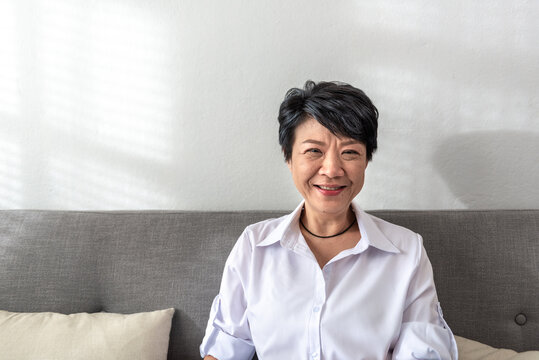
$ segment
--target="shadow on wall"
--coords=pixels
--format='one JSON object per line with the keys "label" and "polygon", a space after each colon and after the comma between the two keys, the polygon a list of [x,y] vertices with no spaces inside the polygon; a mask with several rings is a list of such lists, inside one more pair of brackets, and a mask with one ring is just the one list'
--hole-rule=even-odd
{"label": "shadow on wall", "polygon": [[471,209],[522,209],[539,208],[539,133],[527,133],[519,131],[501,131],[475,132],[451,136],[441,143],[433,156],[434,167],[442,177],[457,199]]}

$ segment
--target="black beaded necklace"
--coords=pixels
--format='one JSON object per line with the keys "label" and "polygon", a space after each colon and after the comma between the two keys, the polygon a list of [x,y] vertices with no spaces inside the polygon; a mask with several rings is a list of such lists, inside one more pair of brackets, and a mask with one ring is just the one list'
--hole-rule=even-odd
{"label": "black beaded necklace", "polygon": [[356,219],[355,216],[353,221],[347,228],[340,232],[334,235],[327,236],[323,236],[315,234],[308,229],[302,221],[301,218],[301,214],[299,220],[299,221],[303,228],[311,235],[318,238],[322,238],[326,239],[327,238],[331,238],[336,237],[343,234],[349,230],[356,222]]}

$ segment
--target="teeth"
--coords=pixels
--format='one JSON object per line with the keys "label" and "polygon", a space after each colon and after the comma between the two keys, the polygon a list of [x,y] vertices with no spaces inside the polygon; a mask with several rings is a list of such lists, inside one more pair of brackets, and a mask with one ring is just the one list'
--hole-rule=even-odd
{"label": "teeth", "polygon": [[322,185],[318,186],[322,189],[327,190],[337,190],[341,187],[334,187],[320,186]]}

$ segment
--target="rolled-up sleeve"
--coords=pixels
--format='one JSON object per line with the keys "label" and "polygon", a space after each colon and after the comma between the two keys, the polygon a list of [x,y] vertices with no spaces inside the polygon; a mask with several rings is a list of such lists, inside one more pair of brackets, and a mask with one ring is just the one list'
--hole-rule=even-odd
{"label": "rolled-up sleeve", "polygon": [[200,348],[201,357],[210,355],[220,360],[249,360],[253,357],[255,350],[251,337],[246,311],[247,304],[242,280],[238,267],[242,267],[249,255],[244,247],[249,247],[245,239],[240,238],[227,260],[224,271],[219,294],[215,298],[212,305],[205,335]]}
{"label": "rolled-up sleeve", "polygon": [[417,359],[458,360],[457,346],[453,335],[443,316],[440,305],[438,302],[433,277],[432,267],[423,246],[421,238],[418,234],[420,245],[417,256],[417,264],[410,282],[399,338],[394,348],[392,359],[399,360]]}

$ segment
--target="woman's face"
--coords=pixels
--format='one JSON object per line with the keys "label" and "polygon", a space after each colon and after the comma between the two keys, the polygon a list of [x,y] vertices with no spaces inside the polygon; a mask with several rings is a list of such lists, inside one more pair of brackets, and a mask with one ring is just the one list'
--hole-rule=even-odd
{"label": "woman's face", "polygon": [[338,137],[312,118],[308,118],[295,129],[295,137],[292,149],[292,155],[288,163],[295,185],[305,200],[306,213],[312,212],[320,214],[346,215],[351,202],[363,187],[365,171],[368,164],[365,145],[353,139],[344,137]]}

